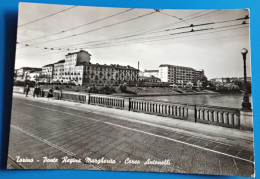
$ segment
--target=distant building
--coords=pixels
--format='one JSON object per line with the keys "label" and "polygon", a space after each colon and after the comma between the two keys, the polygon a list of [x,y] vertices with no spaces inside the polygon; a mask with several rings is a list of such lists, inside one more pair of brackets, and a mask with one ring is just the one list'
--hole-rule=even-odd
{"label": "distant building", "polygon": [[194,73],[194,80],[195,82],[200,81],[204,78],[205,78],[205,75],[204,70],[195,70]]}
{"label": "distant building", "polygon": [[64,66],[65,60],[61,60],[57,62],[55,64],[54,62],[53,76],[53,80],[55,81],[59,80],[57,81],[61,81],[63,80],[64,72]]}
{"label": "distant building", "polygon": [[24,80],[28,79],[29,76],[28,75],[30,71],[35,70],[33,71],[37,71],[41,70],[41,68],[29,67],[21,67],[23,68],[18,68],[20,69],[15,70],[15,80],[20,81],[26,81]]}
{"label": "distant building", "polygon": [[79,85],[84,85],[82,84],[90,85],[94,84],[98,85],[102,85],[106,84],[111,85],[116,85],[124,83],[131,84],[136,84],[138,80],[138,76],[139,70],[130,66],[122,66],[118,64],[113,64],[109,65],[103,64],[92,64],[90,61],[92,56],[86,51],[83,50],[65,55],[65,59],[57,62],[53,64],[49,64],[42,67],[42,82],[55,82],[72,84]]}
{"label": "distant building", "polygon": [[49,82],[52,78],[53,80],[53,73],[54,65],[53,64],[49,64],[42,67],[42,78],[43,78],[45,82]]}
{"label": "distant building", "polygon": [[[46,65],[41,68],[35,68],[26,67],[19,69],[15,71],[15,76],[23,77],[30,74],[31,75],[30,79],[35,80],[36,77],[40,76],[40,82],[55,83],[60,83],[80,85],[106,85],[104,84],[111,85],[116,85],[124,83],[129,84],[137,84],[139,75],[139,70],[135,68],[128,65],[126,66],[122,66],[118,64],[114,64],[108,65],[104,64],[102,65],[97,63],[93,65],[90,61],[92,56],[86,51],[83,50],[65,55],[65,59],[57,62],[53,64]],[[35,69],[35,72],[29,72],[34,69]],[[36,69],[39,71],[36,73]],[[26,70],[28,71],[26,74]]]}
{"label": "distant building", "polygon": [[153,76],[158,78],[159,74],[158,76],[159,72],[159,70],[144,70],[144,72],[143,76],[148,77],[149,77]]}
{"label": "distant building", "polygon": [[190,82],[195,83],[193,82],[197,82],[198,79],[202,78],[202,76],[206,76],[204,74],[204,70],[198,70],[198,71],[192,68],[188,67],[173,65],[165,64],[161,64],[159,67],[159,78],[160,78],[162,82],[167,82],[177,84],[186,84]]}
{"label": "distant building", "polygon": [[77,85],[82,85],[84,82],[85,84],[84,72],[85,66],[83,65],[90,64],[90,59],[91,55],[86,51],[82,50],[81,51],[72,53],[68,53],[65,57],[64,67],[63,82],[72,83],[76,84]]}
{"label": "distant building", "polygon": [[[247,81],[251,82],[251,77],[247,77]],[[244,80],[244,77],[239,77],[239,80]]]}
{"label": "distant building", "polygon": [[[215,83],[232,83],[236,81],[243,81],[244,79],[244,77],[225,77],[225,78],[223,77],[221,78],[214,78],[210,79],[210,82]],[[251,82],[251,77],[247,77],[247,81]]]}
{"label": "distant building", "polygon": [[36,70],[34,70],[28,71],[27,76],[29,77],[27,79],[31,81],[38,82],[40,79],[42,75],[42,70],[40,69]]}
{"label": "distant building", "polygon": [[139,71],[138,75],[139,73],[139,76],[144,76],[144,72],[143,71]]}
{"label": "distant building", "polygon": [[161,83],[161,79],[153,76],[145,77],[147,76],[140,76],[138,80],[140,82],[156,83]]}
{"label": "distant building", "polygon": [[113,64],[109,65],[103,64],[105,65],[95,64],[85,64],[85,70],[84,83],[89,84],[99,84],[104,85],[102,84],[116,85],[124,83],[130,84],[134,84],[137,83],[139,70],[132,67],[128,65],[129,66],[122,66],[118,64]]}

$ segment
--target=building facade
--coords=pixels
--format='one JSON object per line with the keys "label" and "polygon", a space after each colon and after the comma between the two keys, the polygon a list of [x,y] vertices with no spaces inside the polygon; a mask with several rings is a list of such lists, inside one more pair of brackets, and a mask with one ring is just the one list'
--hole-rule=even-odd
{"label": "building facade", "polygon": [[30,77],[28,76],[31,70],[32,71],[37,71],[41,70],[41,68],[29,67],[21,67],[23,68],[16,69],[15,72],[14,76],[15,80],[20,81],[24,81]]}
{"label": "building facade", "polygon": [[133,84],[137,82],[138,78],[138,74],[139,70],[134,68],[130,66],[122,66],[118,64],[113,64],[109,65],[103,64],[105,65],[97,64],[89,64],[91,63],[83,65],[85,66],[84,81],[85,84],[99,84],[116,85],[124,83],[131,84]]}
{"label": "building facade", "polygon": [[61,60],[55,63],[54,64],[53,69],[54,67],[53,72],[53,79],[54,83],[56,81],[61,81],[65,79],[63,79],[64,73],[64,66],[65,60]]}
{"label": "building facade", "polygon": [[40,79],[42,75],[42,70],[41,69],[39,70],[34,70],[28,71],[27,78],[27,79],[31,81],[38,82]]}
{"label": "building facade", "polygon": [[68,53],[65,57],[64,66],[63,81],[61,82],[67,83],[71,83],[77,85],[81,85],[85,83],[84,75],[85,69],[85,65],[90,64],[91,55],[86,51],[82,50],[81,51],[73,53]]}
{"label": "building facade", "polygon": [[194,73],[194,80],[195,82],[200,81],[204,80],[202,79],[206,77],[205,76],[204,70],[195,70]]}
{"label": "building facade", "polygon": [[184,85],[190,83],[196,83],[197,81],[198,80],[202,78],[202,76],[206,76],[204,74],[204,70],[196,70],[192,68],[188,67],[180,66],[165,64],[161,64],[159,67],[159,78],[160,78],[162,82],[167,82],[175,84],[182,84]]}
{"label": "building facade", "polygon": [[161,79],[153,76],[148,77],[144,76],[140,76],[138,80],[139,82],[148,83],[161,83]]}
{"label": "building facade", "polygon": [[118,64],[114,64],[108,65],[104,64],[102,65],[97,63],[93,65],[90,61],[92,56],[86,51],[82,50],[74,53],[68,53],[65,57],[65,59],[52,64],[45,65],[42,69],[42,77],[45,78],[44,82],[51,82],[55,83],[56,82],[68,84],[83,85],[116,85],[124,83],[128,84],[132,84],[137,83],[139,70],[134,68],[130,66],[122,66]]}
{"label": "building facade", "polygon": [[52,81],[53,77],[53,73],[54,65],[53,64],[49,64],[42,67],[42,79],[46,82],[50,82],[51,79]]}

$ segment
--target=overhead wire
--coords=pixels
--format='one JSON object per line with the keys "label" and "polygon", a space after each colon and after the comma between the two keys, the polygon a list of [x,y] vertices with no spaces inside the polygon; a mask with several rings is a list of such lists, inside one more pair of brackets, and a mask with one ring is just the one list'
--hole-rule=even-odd
{"label": "overhead wire", "polygon": [[96,23],[106,19],[108,19],[112,17],[114,17],[118,15],[120,15],[133,10],[133,7],[132,9],[128,9],[124,11],[108,16],[100,19],[89,22],[85,24],[84,24],[71,28],[57,32],[47,35],[32,39],[26,40],[19,43],[23,43],[36,40],[48,37],[55,35],[63,34],[63,33],[73,30],[84,27],[88,25]]}
{"label": "overhead wire", "polygon": [[34,23],[41,20],[45,19],[58,14],[62,12],[64,12],[76,7],[78,6],[73,6],[71,7],[70,7],[60,11],[54,13],[41,18],[33,20],[29,22],[19,25],[18,24],[18,28],[29,24]]}
{"label": "overhead wire", "polygon": [[76,34],[67,36],[60,38],[50,40],[42,42],[35,43],[32,45],[44,44],[42,43],[47,43],[51,42],[65,39],[73,37],[74,37],[78,36],[77,37],[82,35],[85,34],[99,30],[110,27],[121,24],[127,22],[135,20],[146,16],[151,15],[157,12],[155,11],[148,13],[132,18],[122,21],[111,24],[104,26],[94,29],[83,32]]}
{"label": "overhead wire", "polygon": [[[201,11],[197,13],[187,16],[181,19],[185,19],[187,17],[191,17],[188,19],[186,19],[186,21],[188,20],[195,19],[199,17],[203,17],[204,19],[206,14],[207,15],[211,14],[211,15],[215,13],[216,16],[218,11],[218,14],[220,10],[216,10],[202,14],[200,13],[203,13],[208,10],[203,10],[205,11]],[[63,49],[57,49],[57,47],[50,48],[49,46],[49,48],[45,48],[45,50],[51,49],[49,50],[53,51],[60,51]],[[79,48],[70,48],[64,49],[67,51],[69,51],[75,49],[82,49],[82,47],[77,47]],[[108,43],[103,43],[101,44],[93,44],[95,45],[99,45],[99,46],[107,44]],[[23,46],[19,48],[25,47],[29,47],[28,43]],[[43,48],[41,47],[35,46],[35,48]],[[152,14],[157,12],[159,11],[155,11],[150,14]],[[120,37],[122,38],[118,38],[120,39],[127,38],[125,37]],[[157,37],[149,37],[152,38],[156,39]],[[133,39],[130,41],[134,41],[137,39]],[[74,44],[72,45],[70,45],[74,47],[76,45]],[[160,37],[164,37],[162,36],[158,36],[158,39]],[[29,46],[32,47],[34,46],[31,46],[36,44],[32,44],[32,45]],[[119,41],[119,43],[123,42],[124,41]],[[20,45],[23,45],[18,43],[20,42],[16,42]],[[214,22],[217,23],[222,23],[220,22]],[[187,32],[181,32],[184,33],[189,33]],[[87,43],[82,43],[84,44],[80,44],[83,45]],[[141,34],[144,35],[148,35],[146,34]],[[130,10],[132,9],[128,9],[128,11]],[[131,37],[135,36],[137,35],[134,35]],[[140,17],[139,15],[137,18]],[[227,22],[229,21],[224,21]],[[89,43],[91,42],[86,42]],[[123,13],[122,11],[121,13]],[[142,16],[144,16],[143,14]],[[179,21],[178,23],[180,23]],[[186,28],[188,28],[187,26]],[[224,26],[223,28],[225,28]],[[153,33],[155,33],[154,31]],[[142,39],[144,39],[143,37]],[[67,45],[66,47],[68,47]],[[198,15],[199,14],[201,15]]]}
{"label": "overhead wire", "polygon": [[[77,49],[94,48],[102,48],[114,46],[127,45],[135,44],[140,43],[151,42],[155,41],[166,40],[182,38],[186,37],[202,35],[207,34],[221,32],[231,30],[243,28],[247,27],[249,26],[242,26],[244,27],[240,27],[228,29],[219,30],[219,31],[206,32],[198,34],[194,34],[190,35],[176,37],[172,38],[169,38],[169,35],[163,35],[155,37],[146,38],[138,39],[132,39],[131,41],[127,41],[132,43],[124,43],[125,41],[116,42],[116,45],[115,43],[105,44],[98,44],[86,46],[83,46]],[[70,51],[74,49],[72,49],[62,49],[60,50]],[[174,35],[181,35],[179,34],[171,34]],[[59,50],[57,49],[53,49],[53,51],[55,50]],[[236,24],[239,25],[244,25],[242,24]],[[220,28],[225,28],[223,27],[217,27]],[[168,37],[166,38],[161,38],[163,37]],[[135,41],[135,40],[139,40],[140,41]],[[228,26],[224,27],[227,28],[227,27]],[[230,25],[229,27],[231,27]],[[187,31],[186,33],[188,33]],[[141,41],[142,40],[144,41]],[[134,42],[131,42],[132,41]]]}
{"label": "overhead wire", "polygon": [[[202,26],[204,26],[205,25],[207,24],[199,24],[198,25],[194,25],[181,27],[173,29],[169,29],[162,31],[159,32],[166,32],[172,30],[177,30],[186,28],[190,28]],[[118,41],[122,39],[134,37],[138,36],[140,35],[134,35],[130,36],[127,36],[119,38],[110,39],[106,40],[105,41],[104,43],[106,42],[115,41],[113,40],[118,40]],[[91,44],[101,42],[102,42],[105,40],[102,40],[98,41],[93,41],[77,44],[75,45],[74,43],[73,47],[75,46],[82,45]],[[223,28],[235,26],[240,25],[242,24],[234,24],[236,25],[231,25],[220,27],[218,28]],[[207,25],[208,25],[217,24],[221,22],[214,23],[215,22],[211,23],[208,23]],[[59,48],[61,48],[65,47],[69,48],[71,46],[59,46]],[[150,33],[146,33],[148,34],[144,34],[147,35],[152,34]],[[234,20],[230,21],[231,22]],[[144,35],[143,33],[142,35]],[[140,39],[139,37],[138,39]]]}

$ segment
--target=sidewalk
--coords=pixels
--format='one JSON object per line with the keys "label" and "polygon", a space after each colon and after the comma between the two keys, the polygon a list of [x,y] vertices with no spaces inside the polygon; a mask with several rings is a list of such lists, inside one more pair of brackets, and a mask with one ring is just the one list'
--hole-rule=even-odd
{"label": "sidewalk", "polygon": [[45,103],[49,103],[53,105],[56,105],[74,109],[81,110],[88,112],[99,114],[106,116],[113,117],[117,119],[138,123],[144,124],[150,126],[161,128],[187,134],[192,136],[201,137],[220,142],[231,144],[251,150],[253,150],[253,132],[249,131],[245,131],[234,129],[224,127],[192,122],[183,120],[170,118],[147,114],[129,111],[103,107],[85,104],[68,101],[57,100],[53,99],[49,100],[46,98],[34,98],[31,96],[26,97],[22,94],[13,93],[13,98],[19,98]]}

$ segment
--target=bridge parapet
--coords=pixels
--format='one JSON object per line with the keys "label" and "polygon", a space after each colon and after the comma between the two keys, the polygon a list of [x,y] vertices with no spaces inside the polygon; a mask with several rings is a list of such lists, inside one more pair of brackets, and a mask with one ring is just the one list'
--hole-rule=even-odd
{"label": "bridge parapet", "polygon": [[[235,108],[222,107],[218,106],[200,105],[192,105],[188,104],[174,103],[155,101],[151,101],[139,99],[135,99],[119,97],[97,94],[90,94],[66,91],[62,92],[62,96],[60,96],[60,91],[54,91],[53,94],[54,98],[84,103],[92,105],[98,105],[98,106],[114,108],[131,111],[156,115],[185,120],[226,127],[245,130],[253,130],[252,111],[243,111],[239,109]],[[13,90],[14,93],[24,93],[24,87],[14,87]],[[44,89],[42,96],[46,97],[48,93],[48,89]],[[28,95],[33,95],[33,89],[32,87]]]}

